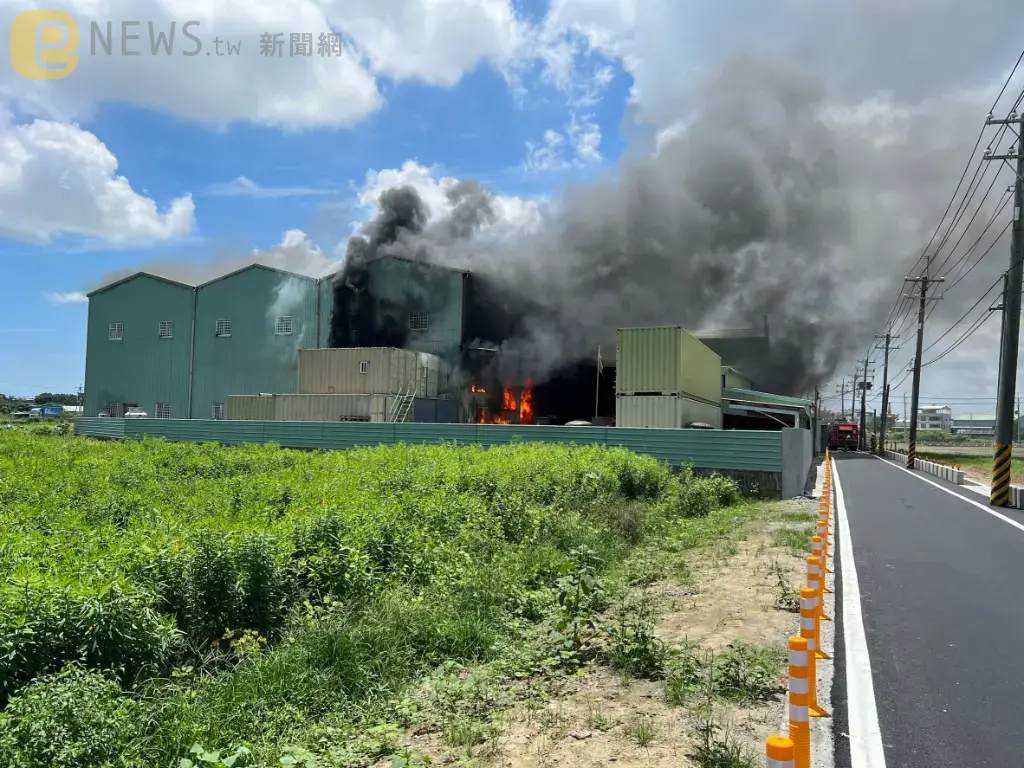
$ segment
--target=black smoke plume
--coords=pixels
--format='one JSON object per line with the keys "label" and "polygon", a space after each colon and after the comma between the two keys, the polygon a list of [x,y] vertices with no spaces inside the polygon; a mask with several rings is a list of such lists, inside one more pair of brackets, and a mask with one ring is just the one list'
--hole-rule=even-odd
{"label": "black smoke plume", "polygon": [[[489,339],[512,357],[532,359],[533,376],[539,380],[573,361],[594,359],[599,344],[610,359],[617,327],[679,324],[695,332],[725,328],[763,328],[766,315],[771,332],[770,352],[727,359],[764,389],[782,394],[807,395],[862,349],[883,322],[907,268],[922,247],[941,212],[930,191],[941,181],[945,191],[963,160],[954,151],[915,150],[912,142],[889,149],[855,122],[832,121],[820,79],[777,60],[743,55],[727,63],[686,108],[683,125],[654,151],[629,153],[612,174],[593,183],[569,187],[533,231],[499,242],[481,236],[495,220],[495,196],[473,181],[464,181],[450,191],[452,214],[434,221],[411,189],[390,190],[382,196],[380,216],[349,247],[352,269],[385,253],[457,266],[544,309],[521,317],[509,338]],[[922,188],[930,193],[911,219],[886,200],[919,201]],[[959,134],[944,146],[960,148]]]}

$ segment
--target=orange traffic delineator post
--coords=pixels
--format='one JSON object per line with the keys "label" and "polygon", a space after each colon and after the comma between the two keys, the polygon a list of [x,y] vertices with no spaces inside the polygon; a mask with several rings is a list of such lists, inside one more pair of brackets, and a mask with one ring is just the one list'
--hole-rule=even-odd
{"label": "orange traffic delineator post", "polygon": [[[812,557],[818,558],[819,564],[824,561],[824,541],[820,535],[816,535],[812,537]],[[819,571],[820,581],[820,585],[823,593],[832,593],[826,586],[824,574]]]}
{"label": "orange traffic delineator post", "polygon": [[[823,575],[820,568],[818,557],[811,556],[807,561],[807,586],[817,591],[820,596],[824,594],[822,589],[823,581]],[[831,617],[824,613],[823,602],[820,602],[818,607],[820,620],[825,621],[831,621]]]}
{"label": "orange traffic delineator post", "polygon": [[794,755],[794,746],[793,742],[790,738],[779,736],[769,736],[766,741],[766,768],[795,768]]}
{"label": "orange traffic delineator post", "polygon": [[824,574],[834,572],[828,566],[828,546],[829,542],[828,529],[828,523],[819,520],[817,524],[817,534],[822,537],[822,545],[821,562],[824,582]]}
{"label": "orange traffic delineator post", "polygon": [[790,637],[788,645],[788,735],[794,746],[794,768],[810,768],[810,749],[808,664],[810,655],[807,646],[807,641],[801,637]]}
{"label": "orange traffic delineator post", "polygon": [[805,587],[801,589],[800,595],[801,607],[801,621],[800,636],[807,641],[809,653],[808,675],[809,683],[809,709],[811,717],[820,717],[828,715],[828,711],[818,703],[817,694],[816,661],[819,658],[827,659],[831,657],[819,647],[820,641],[820,630],[817,614],[819,596],[813,589]]}

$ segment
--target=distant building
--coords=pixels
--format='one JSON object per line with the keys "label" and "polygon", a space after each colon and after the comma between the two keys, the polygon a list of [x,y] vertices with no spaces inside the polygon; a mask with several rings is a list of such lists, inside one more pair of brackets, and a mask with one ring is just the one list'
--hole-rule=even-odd
{"label": "distant building", "polygon": [[952,428],[952,416],[950,407],[943,405],[926,405],[920,407],[918,413],[918,429],[950,432]]}
{"label": "distant building", "polygon": [[952,423],[951,430],[953,434],[977,436],[986,436],[990,437],[995,435],[996,415],[983,415],[971,414],[969,415],[960,415],[953,418]]}

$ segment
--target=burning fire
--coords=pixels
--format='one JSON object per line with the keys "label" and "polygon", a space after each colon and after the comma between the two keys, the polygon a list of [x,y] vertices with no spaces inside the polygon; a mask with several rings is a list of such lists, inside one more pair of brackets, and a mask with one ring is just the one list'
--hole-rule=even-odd
{"label": "burning fire", "polygon": [[471,387],[471,392],[475,394],[486,394],[486,389],[477,386],[474,382]]}
{"label": "burning fire", "polygon": [[[505,387],[502,398],[502,410],[492,417],[488,408],[479,408],[476,423],[483,424],[507,425],[517,423],[514,416],[518,415],[518,424],[531,425],[535,423],[534,398],[532,388],[532,382],[528,381],[518,397],[514,388],[510,384]],[[473,393],[485,393],[484,389],[478,387],[474,384],[471,389]]]}
{"label": "burning fire", "polygon": [[516,397],[511,385],[506,385],[503,395],[503,406],[502,410],[507,411],[517,411]]}
{"label": "burning fire", "polygon": [[520,423],[529,425],[534,423],[534,419],[535,415],[533,401],[532,381],[528,380],[521,396],[520,413]]}

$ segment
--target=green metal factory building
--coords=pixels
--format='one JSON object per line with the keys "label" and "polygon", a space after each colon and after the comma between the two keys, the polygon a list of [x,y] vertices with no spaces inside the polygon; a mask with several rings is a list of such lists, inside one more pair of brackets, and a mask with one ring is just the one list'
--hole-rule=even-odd
{"label": "green metal factory building", "polygon": [[[329,346],[334,275],[315,278],[254,264],[196,286],[141,271],[90,292],[86,354],[85,416],[120,416],[133,406],[156,418],[224,419],[228,395],[297,392],[299,349]],[[387,313],[391,296],[394,310],[408,316],[390,318],[407,329],[404,348],[440,355],[455,355],[463,344],[467,272],[391,257],[368,264],[369,287]]]}

